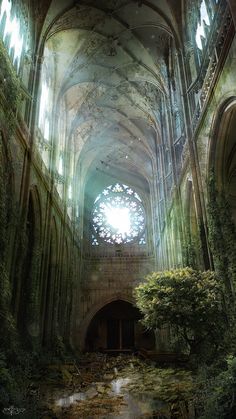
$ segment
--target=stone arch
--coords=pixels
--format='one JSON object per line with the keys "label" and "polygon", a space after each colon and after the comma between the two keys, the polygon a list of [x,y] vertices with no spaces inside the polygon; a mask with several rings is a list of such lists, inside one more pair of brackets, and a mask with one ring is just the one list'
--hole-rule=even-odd
{"label": "stone arch", "polygon": [[68,240],[65,236],[64,242],[63,251],[62,257],[60,263],[60,270],[59,293],[58,317],[58,319],[60,334],[62,337],[66,338],[68,334],[69,321],[70,303],[70,289],[71,283],[69,275],[69,251]]}
{"label": "stone arch", "polygon": [[27,327],[31,340],[38,341],[40,334],[40,298],[41,294],[40,273],[42,250],[42,223],[41,200],[40,195],[37,186],[33,185],[30,190],[29,203],[31,202],[32,210],[34,218],[34,226],[33,224],[34,232],[34,239],[32,251],[31,270],[30,275],[31,279],[30,290],[30,316]]}
{"label": "stone arch", "polygon": [[49,242],[47,251],[48,253],[47,268],[45,274],[43,290],[43,294],[42,301],[43,299],[42,317],[43,339],[43,345],[48,346],[52,341],[53,335],[56,331],[57,327],[58,303],[58,289],[57,278],[58,274],[57,270],[58,266],[58,232],[55,217],[53,217],[51,221],[49,236]]}
{"label": "stone arch", "polygon": [[88,330],[90,324],[92,320],[101,309],[107,305],[113,302],[120,300],[132,304],[130,305],[135,305],[135,301],[134,297],[130,296],[125,295],[127,294],[121,293],[117,293],[101,301],[100,301],[93,305],[82,321],[80,327],[80,340],[79,345],[82,350],[86,349],[85,348],[85,345],[86,337]]}
{"label": "stone arch", "polygon": [[215,176],[216,186],[219,192],[223,192],[227,197],[235,223],[236,223],[236,147],[236,140],[235,136],[236,128],[236,96],[231,96],[220,105],[213,122],[209,147],[208,160],[208,175],[213,170]]}
{"label": "stone arch", "polygon": [[0,130],[0,201],[1,199],[0,212],[1,223],[0,230],[1,234],[0,235],[4,243],[5,251],[8,240],[9,235],[12,228],[11,225],[10,220],[12,216],[13,205],[12,198],[14,195],[14,173],[12,165],[12,160],[11,155],[8,144],[7,139],[3,131]]}
{"label": "stone arch", "polygon": [[133,351],[142,348],[149,349],[153,349],[155,345],[155,340],[154,333],[147,331],[139,322],[142,316],[138,308],[134,304],[119,298],[103,306],[93,317],[87,329],[85,344],[85,351],[105,351],[109,353],[128,351]]}
{"label": "stone arch", "polygon": [[36,238],[37,242],[41,245],[42,241],[42,214],[41,199],[39,191],[37,186],[35,185],[33,185],[30,190],[30,194],[29,196],[32,201],[33,210],[35,217],[35,230]]}
{"label": "stone arch", "polygon": [[20,288],[19,293],[20,294],[17,321],[18,319],[18,326],[26,332],[25,337],[32,342],[38,340],[40,332],[40,273],[41,251],[41,206],[39,194],[36,186],[31,188],[29,193],[26,223],[26,227],[22,234],[21,241],[22,239],[24,244],[23,261],[21,272],[21,279],[19,283]]}

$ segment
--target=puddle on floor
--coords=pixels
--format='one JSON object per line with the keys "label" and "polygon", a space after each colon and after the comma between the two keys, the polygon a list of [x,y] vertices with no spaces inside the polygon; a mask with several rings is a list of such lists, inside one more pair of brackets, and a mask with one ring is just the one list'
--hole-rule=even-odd
{"label": "puddle on floor", "polygon": [[127,385],[132,380],[129,378],[117,378],[111,382],[111,391],[116,395],[122,394],[121,393],[122,388],[124,390],[125,385]]}
{"label": "puddle on floor", "polygon": [[[118,403],[118,412],[106,412],[105,417],[101,412],[101,416],[97,411],[96,416],[93,415],[92,411],[87,415],[86,411],[82,416],[76,416],[76,412],[69,417],[93,418],[95,419],[99,418],[108,419],[133,419],[150,418],[167,419],[171,418],[168,404],[160,400],[156,400],[151,396],[144,394],[139,394],[138,396],[134,396],[128,391],[127,386],[128,384],[132,383],[132,379],[128,377],[120,377],[112,380],[109,384],[106,382],[100,382],[94,384],[84,392],[76,393],[54,400],[54,403],[57,408],[67,409],[75,407],[75,412],[79,406],[80,401],[89,403],[92,399],[94,402],[91,407],[96,407],[96,398],[99,404],[104,404],[103,395],[106,399],[106,404],[108,399],[115,401],[119,396]],[[59,411],[57,417],[61,417]],[[112,403],[112,408],[115,406]]]}
{"label": "puddle on floor", "polygon": [[55,402],[56,406],[63,407],[69,407],[73,404],[77,402],[82,400],[86,400],[86,395],[83,393],[74,393],[74,394],[64,397],[60,398]]}
{"label": "puddle on floor", "polygon": [[[113,419],[133,419],[150,418],[167,419],[171,418],[170,410],[168,403],[164,402],[146,394],[133,395],[127,390],[127,385],[132,383],[132,378],[126,377],[120,377],[112,380],[109,384],[106,382],[93,383],[85,392],[76,393],[54,400],[55,406],[63,409],[65,415],[65,410],[66,408],[74,410],[74,414],[68,417],[94,418]],[[81,416],[75,416],[77,409],[80,409],[81,401],[84,404],[90,405],[92,409],[97,407],[97,403],[103,405],[104,403],[104,397],[109,411],[109,402],[111,402],[111,412],[106,411],[105,416],[97,411],[96,414],[84,412]],[[114,407],[118,407],[117,412],[112,412]],[[61,417],[59,411],[57,417]],[[85,406],[81,406],[82,410],[86,407]],[[118,402],[116,406],[115,400]],[[75,409],[72,408],[74,404]],[[62,417],[67,417],[66,415]]]}
{"label": "puddle on floor", "polygon": [[194,419],[194,415],[190,413],[189,406],[191,402],[192,380],[191,373],[182,369],[158,368],[154,365],[134,357],[122,356],[112,358],[95,354],[88,354],[76,365],[50,365],[47,369],[46,380],[40,384],[40,398],[44,401],[39,417],[41,419],[56,418],[71,419],[76,418],[85,419]]}
{"label": "puddle on floor", "polygon": [[120,394],[124,396],[125,405],[121,409],[118,415],[114,414],[108,417],[111,419],[119,419],[117,418],[126,419],[150,418],[169,419],[170,417],[169,412],[169,408],[168,404],[159,400],[155,400],[152,396],[149,397],[145,394],[140,394],[137,396],[132,396],[127,389],[127,384],[132,382],[131,378],[119,378],[111,382],[112,393],[121,395]]}

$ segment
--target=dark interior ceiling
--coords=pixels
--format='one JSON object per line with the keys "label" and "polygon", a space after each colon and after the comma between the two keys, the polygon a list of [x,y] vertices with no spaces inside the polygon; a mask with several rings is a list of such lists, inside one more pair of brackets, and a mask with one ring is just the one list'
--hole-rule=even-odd
{"label": "dark interior ceiling", "polygon": [[132,178],[143,179],[149,183],[153,177],[155,161],[156,145],[160,140],[161,133],[160,116],[160,107],[168,95],[167,76],[167,65],[169,48],[173,42],[178,42],[176,38],[175,15],[180,13],[180,7],[176,9],[176,2],[164,0],[141,1],[113,0],[87,0],[74,2],[59,0],[53,0],[49,9],[44,27],[45,45],[44,59],[50,67],[53,76],[57,102],[64,101],[68,110],[67,123],[67,135],[75,144],[75,151],[82,166],[82,175],[87,176],[95,171],[118,177],[120,173],[126,174]]}

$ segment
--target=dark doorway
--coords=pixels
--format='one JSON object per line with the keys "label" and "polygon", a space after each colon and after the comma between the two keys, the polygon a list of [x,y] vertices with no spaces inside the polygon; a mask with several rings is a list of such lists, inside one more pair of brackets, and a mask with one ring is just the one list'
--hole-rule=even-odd
{"label": "dark doorway", "polygon": [[119,349],[121,348],[120,341],[120,320],[118,319],[108,319],[107,322],[107,348],[110,349]]}
{"label": "dark doorway", "polygon": [[134,319],[107,319],[107,349],[130,349],[134,348],[135,344],[134,339]]}
{"label": "dark doorway", "polygon": [[139,310],[131,304],[122,300],[118,300],[104,306],[94,317],[89,327],[86,339],[86,350],[91,351],[103,350],[114,351],[129,351],[139,347],[152,348],[154,347],[154,338],[150,333],[147,337],[147,332],[142,327],[139,321],[141,317]]}
{"label": "dark doorway", "polygon": [[134,337],[134,321],[129,319],[125,320],[122,320],[121,323],[121,340],[122,348],[126,348],[129,349],[134,347],[135,346]]}

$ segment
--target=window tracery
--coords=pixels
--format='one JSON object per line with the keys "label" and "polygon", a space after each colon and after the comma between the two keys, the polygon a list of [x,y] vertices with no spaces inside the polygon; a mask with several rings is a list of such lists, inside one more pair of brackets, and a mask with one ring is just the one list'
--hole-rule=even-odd
{"label": "window tracery", "polygon": [[206,36],[205,25],[210,26],[210,20],[206,5],[205,0],[203,0],[201,4],[200,11],[200,18],[198,23],[195,37],[196,43],[199,49],[202,50],[203,48],[202,39],[207,37]]}
{"label": "window tracery", "polygon": [[19,71],[21,59],[23,51],[23,47],[26,41],[26,31],[25,24],[18,8],[13,7],[13,2],[10,0],[3,0],[0,3],[0,24],[2,35],[3,42],[13,63],[16,67],[17,71]]}
{"label": "window tracery", "polygon": [[145,213],[141,198],[134,190],[127,185],[116,183],[115,185],[111,185],[104,189],[100,195],[99,194],[95,201],[92,216],[92,226],[93,230],[92,239],[92,245],[97,246],[103,242],[107,243],[111,245],[116,244],[131,244],[135,243],[141,245],[146,245],[146,236],[145,232],[146,228]]}

